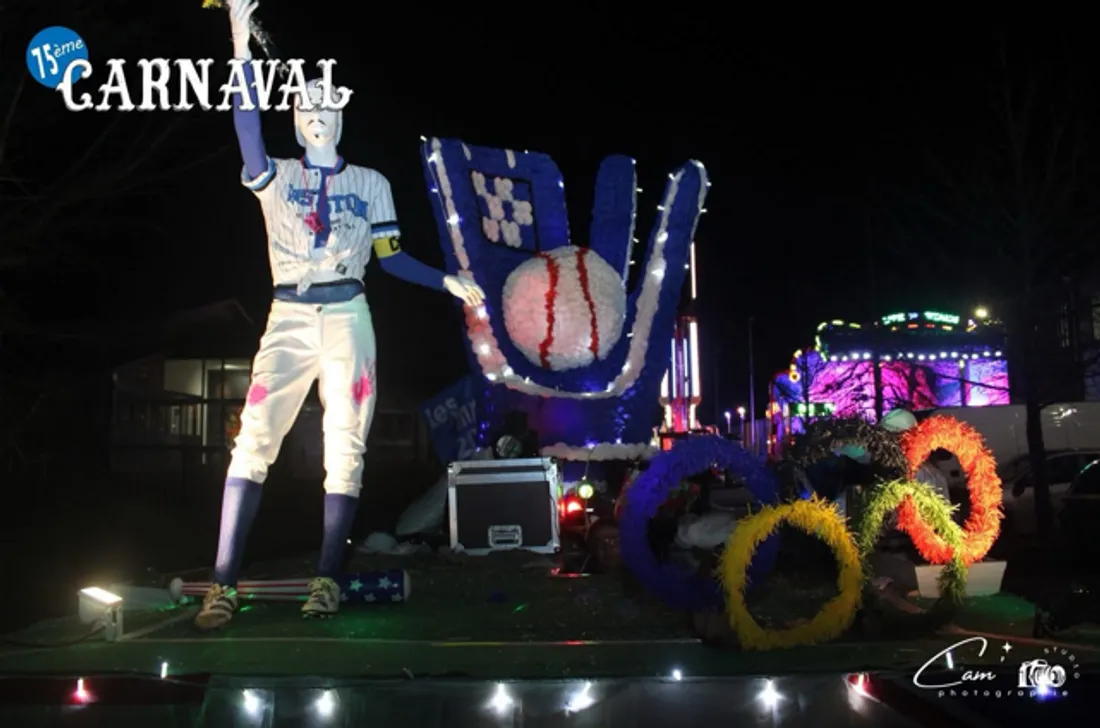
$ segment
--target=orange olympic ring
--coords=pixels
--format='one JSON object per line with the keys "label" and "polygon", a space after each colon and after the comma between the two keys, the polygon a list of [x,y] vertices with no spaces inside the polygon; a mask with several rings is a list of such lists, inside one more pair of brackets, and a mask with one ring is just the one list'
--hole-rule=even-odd
{"label": "orange olympic ring", "polygon": [[[909,478],[913,477],[935,449],[943,449],[952,453],[958,460],[967,478],[971,513],[963,526],[962,561],[967,566],[984,558],[998,537],[1003,516],[1003,497],[1001,480],[996,471],[996,461],[985,445],[982,436],[968,424],[947,416],[932,416],[901,436],[901,445],[909,464]],[[932,564],[948,564],[954,555],[951,546],[928,524],[922,520],[914,502],[908,496],[898,509],[898,527],[909,535],[922,557]]]}

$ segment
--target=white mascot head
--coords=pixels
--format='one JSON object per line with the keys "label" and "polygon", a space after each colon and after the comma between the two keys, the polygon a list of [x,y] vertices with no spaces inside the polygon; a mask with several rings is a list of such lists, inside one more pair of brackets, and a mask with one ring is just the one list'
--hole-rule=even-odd
{"label": "white mascot head", "polygon": [[301,146],[323,147],[331,144],[335,146],[340,143],[343,119],[342,111],[325,110],[320,107],[322,99],[322,91],[319,80],[313,79],[307,85],[310,101],[313,105],[313,110],[307,111],[295,106],[294,113],[296,139]]}
{"label": "white mascot head", "polygon": [[903,409],[896,409],[886,414],[880,423],[882,428],[890,432],[897,433],[905,432],[916,426],[917,421],[913,414]]}

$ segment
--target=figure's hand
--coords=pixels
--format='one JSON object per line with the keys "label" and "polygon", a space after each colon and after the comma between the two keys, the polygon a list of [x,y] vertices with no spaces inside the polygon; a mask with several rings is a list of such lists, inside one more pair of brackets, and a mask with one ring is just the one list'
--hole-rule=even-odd
{"label": "figure's hand", "polygon": [[484,291],[475,283],[463,279],[453,275],[447,275],[443,282],[445,287],[451,294],[460,299],[468,306],[472,307],[481,305],[485,299]]}
{"label": "figure's hand", "polygon": [[251,18],[259,4],[254,0],[227,0],[227,8],[230,19],[231,34],[235,57],[247,59],[251,56],[249,46],[251,35]]}

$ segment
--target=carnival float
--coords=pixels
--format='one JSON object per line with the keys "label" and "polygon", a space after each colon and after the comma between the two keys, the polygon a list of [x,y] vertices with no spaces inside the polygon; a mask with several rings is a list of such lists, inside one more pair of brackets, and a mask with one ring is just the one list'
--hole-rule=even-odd
{"label": "carnival float", "polygon": [[[806,427],[781,462],[766,462],[727,438],[691,433],[697,391],[697,323],[677,320],[682,288],[694,261],[693,239],[709,185],[703,165],[691,161],[669,176],[643,258],[639,283],[628,291],[628,271],[634,255],[637,181],[634,159],[611,156],[599,167],[588,246],[578,245],[570,238],[562,174],[546,154],[476,147],[457,140],[429,139],[422,145],[424,169],[449,272],[474,280],[487,292],[486,304],[463,311],[469,361],[484,383],[477,400],[479,446],[498,450],[494,436],[519,414],[537,442],[538,454],[561,463],[562,492],[593,497],[591,483],[605,479],[615,465],[634,465],[616,513],[622,562],[645,587],[672,608],[691,613],[724,610],[728,630],[743,649],[763,649],[829,641],[848,631],[864,612],[890,614],[885,622],[925,630],[948,621],[965,593],[968,569],[986,556],[1000,529],[1000,485],[992,458],[973,429],[955,420],[934,416],[900,433],[869,423],[866,417],[819,418],[816,427]],[[813,618],[779,629],[760,625],[746,605],[747,592],[770,578],[780,551],[782,526],[803,531],[828,545],[837,562],[836,593]],[[937,600],[919,617],[886,607],[873,583],[872,557],[885,527],[901,530],[938,576]],[[718,519],[724,536],[718,549],[689,543],[673,558],[686,500],[706,511],[707,497],[699,498],[700,477],[745,488],[754,504],[746,518],[726,514]],[[945,494],[920,481],[919,473],[930,453],[939,448],[955,453],[968,475],[971,507],[961,527]],[[818,466],[838,458],[862,463],[867,472],[858,496],[829,487]],[[653,434],[672,421],[687,435],[666,449]],[[670,514],[673,522],[662,538],[658,524]],[[679,417],[667,416],[674,403]]]}

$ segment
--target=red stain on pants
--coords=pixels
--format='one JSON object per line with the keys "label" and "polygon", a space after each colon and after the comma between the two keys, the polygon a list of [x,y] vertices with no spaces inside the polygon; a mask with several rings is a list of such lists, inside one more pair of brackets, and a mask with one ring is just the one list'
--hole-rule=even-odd
{"label": "red stain on pants", "polygon": [[253,382],[250,386],[247,395],[247,403],[250,405],[257,405],[263,402],[266,398],[268,394],[268,388],[259,383]]}
{"label": "red stain on pants", "polygon": [[352,390],[352,397],[356,405],[361,405],[373,394],[373,384],[372,379],[369,373],[364,373],[357,381],[353,383]]}

